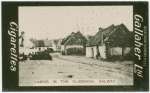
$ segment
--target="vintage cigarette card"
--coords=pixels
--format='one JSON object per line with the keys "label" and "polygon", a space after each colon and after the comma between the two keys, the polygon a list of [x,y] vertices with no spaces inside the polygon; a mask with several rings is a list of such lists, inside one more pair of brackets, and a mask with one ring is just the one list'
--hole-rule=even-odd
{"label": "vintage cigarette card", "polygon": [[138,91],[136,92],[145,91],[149,91],[149,53],[148,55],[149,41],[148,37],[149,35],[148,14],[149,16],[148,7],[148,2],[77,2],[46,2],[42,1],[34,2],[6,2],[2,1],[2,18],[2,79],[3,91],[118,91],[127,92]]}

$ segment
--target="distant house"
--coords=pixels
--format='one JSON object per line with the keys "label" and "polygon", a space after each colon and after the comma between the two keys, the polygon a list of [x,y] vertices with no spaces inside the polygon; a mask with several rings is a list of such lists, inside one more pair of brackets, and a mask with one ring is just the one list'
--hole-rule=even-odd
{"label": "distant house", "polygon": [[55,39],[53,40],[54,44],[56,47],[56,51],[61,51],[61,43],[62,39],[61,38],[59,39]]}
{"label": "distant house", "polygon": [[47,49],[53,49],[51,50],[56,51],[56,46],[53,41],[54,40],[50,40],[44,39],[46,40],[41,40],[31,39],[30,41],[35,45],[35,49],[38,51],[45,51]]}
{"label": "distant house", "polygon": [[79,55],[81,54],[82,55],[86,54],[85,53],[85,49],[87,41],[86,37],[80,32],[79,31],[76,33],[72,32],[72,33],[62,40],[61,45],[61,54],[68,55],[77,55],[75,54]]}
{"label": "distant house", "polygon": [[20,36],[19,37],[19,54],[23,54],[28,55],[28,54],[33,52],[36,50],[34,48],[35,46],[29,39],[25,37],[25,33],[26,32],[22,31]]}
{"label": "distant house", "polygon": [[86,57],[91,57],[96,58],[97,54],[98,56],[98,52],[100,53],[100,57],[105,59],[105,58],[122,57],[126,56],[127,55],[131,56],[132,55],[133,41],[134,39],[132,35],[133,35],[132,32],[129,31],[124,24],[121,24],[116,26],[112,25],[104,29],[99,29],[99,30],[95,36],[90,39],[86,45]]}

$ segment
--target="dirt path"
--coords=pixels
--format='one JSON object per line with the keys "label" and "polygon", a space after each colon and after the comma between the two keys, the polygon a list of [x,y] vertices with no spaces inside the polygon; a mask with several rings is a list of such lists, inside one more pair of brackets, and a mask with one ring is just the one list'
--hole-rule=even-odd
{"label": "dirt path", "polygon": [[[118,85],[132,85],[133,83],[133,78],[128,76],[124,74],[116,73],[115,71],[111,71],[107,70],[103,67],[99,67],[93,66],[87,64],[77,63],[73,61],[64,60],[59,58],[55,58],[54,56],[53,60],[38,60],[20,61],[19,64],[19,85],[22,86],[34,86],[34,81],[37,80],[57,79],[117,79],[118,83]],[[68,78],[68,75],[72,75],[72,77],[70,78]]]}
{"label": "dirt path", "polygon": [[53,58],[58,58],[60,59],[69,61],[88,65],[95,67],[104,67],[104,69],[111,71],[113,71],[117,73],[120,73],[126,75],[130,77],[133,77],[133,62],[131,61],[125,61],[119,62],[121,61],[110,62],[104,61],[97,59],[88,58],[84,56],[71,56],[67,55],[66,57],[66,55],[62,55],[58,53],[55,53],[51,54]]}

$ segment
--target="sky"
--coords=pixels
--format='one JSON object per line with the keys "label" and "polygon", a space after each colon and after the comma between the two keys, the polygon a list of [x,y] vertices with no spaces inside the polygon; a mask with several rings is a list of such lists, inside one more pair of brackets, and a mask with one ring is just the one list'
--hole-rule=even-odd
{"label": "sky", "polygon": [[133,7],[131,6],[40,6],[36,7],[19,7],[19,32],[20,34],[22,30],[23,31],[25,32],[25,37],[29,39],[31,38],[42,39],[46,39],[46,38],[50,39],[54,39],[63,38],[70,34],[70,33],[79,31],[86,36],[87,35],[95,35],[98,31],[99,27],[103,28],[107,28],[109,26],[113,24],[116,25],[118,25],[122,23],[130,30],[128,31],[133,31]]}

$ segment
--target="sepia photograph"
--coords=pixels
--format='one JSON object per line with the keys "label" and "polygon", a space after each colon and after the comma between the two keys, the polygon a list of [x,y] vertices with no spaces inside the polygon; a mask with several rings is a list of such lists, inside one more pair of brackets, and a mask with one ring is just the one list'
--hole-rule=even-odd
{"label": "sepia photograph", "polygon": [[28,91],[45,92],[49,91],[58,92],[104,92],[149,92],[149,24],[149,17],[148,19],[149,12],[148,8],[149,6],[147,1],[142,2],[134,1],[116,1],[112,2],[106,1],[107,2],[99,1],[71,1],[58,2],[54,1],[2,1],[1,4],[1,24],[2,32],[1,30],[2,50],[2,91],[5,92],[21,91],[19,92]]}
{"label": "sepia photograph", "polygon": [[98,85],[102,86],[111,85],[124,86],[133,85],[133,47],[134,43],[133,24],[133,5],[123,6],[118,6],[19,6],[18,8],[19,42],[19,86],[64,86],[85,85],[83,86],[92,85]]}

